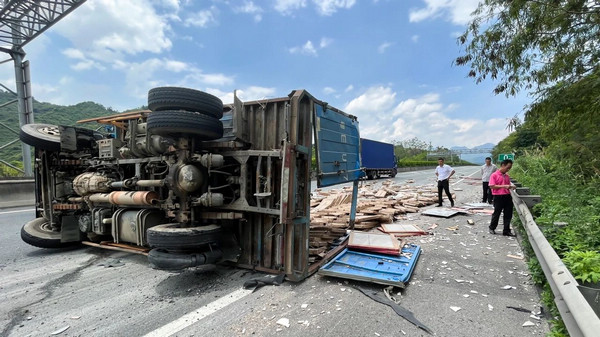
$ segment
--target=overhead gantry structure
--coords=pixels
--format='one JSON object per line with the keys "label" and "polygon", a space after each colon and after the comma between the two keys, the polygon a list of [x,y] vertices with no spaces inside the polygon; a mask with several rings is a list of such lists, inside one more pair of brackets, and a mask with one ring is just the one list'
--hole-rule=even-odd
{"label": "overhead gantry structure", "polygon": [[[10,61],[14,61],[16,91],[11,90],[5,86],[0,84],[5,89],[15,94],[15,99],[5,103],[1,106],[17,103],[20,127],[34,122],[33,109],[33,102],[29,72],[29,61],[25,61],[25,54],[23,47],[85,2],[85,0],[60,0],[56,1],[34,0],[0,0],[0,51],[10,55],[8,59],[0,62],[0,64]],[[24,171],[25,176],[33,176],[30,146],[21,143]],[[19,140],[17,139],[0,146],[1,150]],[[19,133],[6,125],[0,124],[14,133]],[[0,159],[3,164],[16,168],[9,163]]]}

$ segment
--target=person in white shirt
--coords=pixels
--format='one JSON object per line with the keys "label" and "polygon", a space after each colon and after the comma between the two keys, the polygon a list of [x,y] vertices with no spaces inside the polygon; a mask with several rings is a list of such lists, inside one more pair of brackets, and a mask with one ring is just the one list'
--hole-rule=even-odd
{"label": "person in white shirt", "polygon": [[454,201],[451,194],[449,190],[449,178],[456,173],[449,165],[444,165],[444,158],[439,157],[438,160],[439,166],[436,167],[435,172],[437,177],[438,187],[438,204],[436,207],[442,207],[442,190],[444,190],[451,204],[451,207],[454,207]]}
{"label": "person in white shirt", "polygon": [[496,165],[492,164],[490,157],[485,157],[485,164],[481,167],[481,171],[483,187],[483,195],[482,202],[492,204],[493,196],[489,187],[489,181],[491,174],[497,170]]}

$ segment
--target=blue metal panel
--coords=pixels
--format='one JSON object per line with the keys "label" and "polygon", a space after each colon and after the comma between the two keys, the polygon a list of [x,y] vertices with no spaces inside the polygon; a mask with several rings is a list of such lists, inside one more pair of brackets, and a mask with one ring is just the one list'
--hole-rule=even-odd
{"label": "blue metal panel", "polygon": [[318,187],[327,186],[358,180],[364,174],[360,169],[360,142],[358,126],[356,119],[348,115],[329,109],[324,109],[320,104],[315,104],[315,116],[314,120],[316,140],[317,162],[318,173],[317,178]]}
{"label": "blue metal panel", "polygon": [[385,143],[367,139],[361,137],[361,152],[362,166],[369,169],[390,169],[395,167],[394,146],[393,144]]}
{"label": "blue metal panel", "polygon": [[374,283],[404,287],[405,283],[410,279],[421,251],[420,246],[416,245],[409,245],[402,248],[402,256],[398,257],[394,257],[386,255],[365,253],[353,251],[346,249],[335,258],[320,269],[319,274]]}

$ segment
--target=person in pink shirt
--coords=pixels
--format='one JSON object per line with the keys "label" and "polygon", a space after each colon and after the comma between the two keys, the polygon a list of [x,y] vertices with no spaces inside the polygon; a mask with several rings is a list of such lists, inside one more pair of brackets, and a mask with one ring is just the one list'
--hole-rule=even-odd
{"label": "person in pink shirt", "polygon": [[489,226],[489,230],[490,234],[494,234],[499,222],[500,214],[503,213],[503,236],[515,236],[511,231],[510,227],[513,211],[513,205],[510,190],[517,188],[511,184],[509,175],[507,173],[512,167],[512,160],[507,159],[502,161],[499,169],[492,173],[489,180],[489,187],[491,190],[493,197],[494,212],[492,215],[491,222]]}

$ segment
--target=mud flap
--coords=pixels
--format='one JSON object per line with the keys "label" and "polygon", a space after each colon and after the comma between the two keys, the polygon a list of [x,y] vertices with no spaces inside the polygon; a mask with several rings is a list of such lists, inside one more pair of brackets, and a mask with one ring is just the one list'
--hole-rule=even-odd
{"label": "mud flap", "polygon": [[79,228],[78,217],[70,215],[71,216],[63,216],[61,220],[61,243],[76,242],[80,242],[82,239],[82,234]]}

